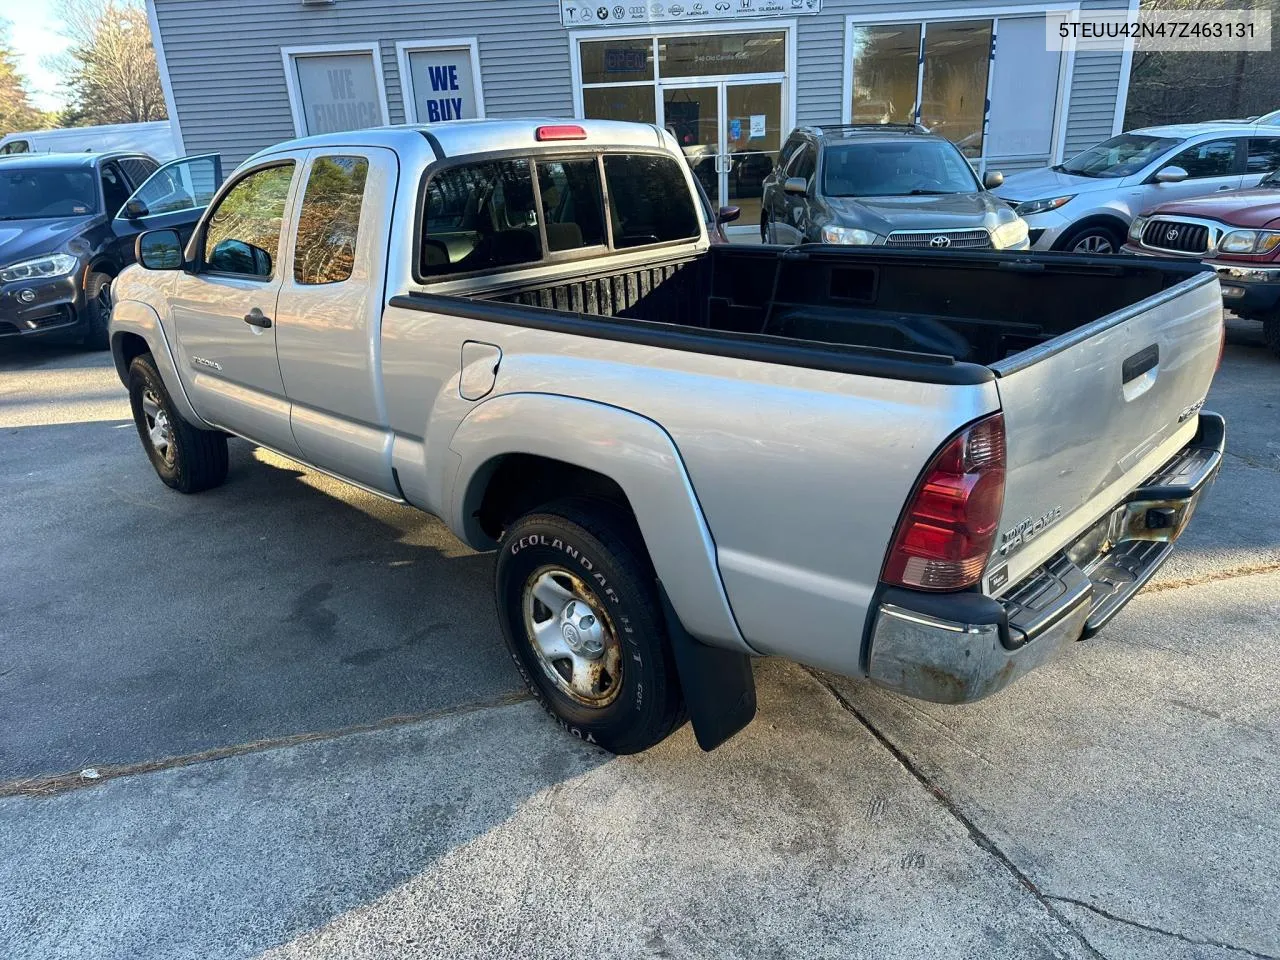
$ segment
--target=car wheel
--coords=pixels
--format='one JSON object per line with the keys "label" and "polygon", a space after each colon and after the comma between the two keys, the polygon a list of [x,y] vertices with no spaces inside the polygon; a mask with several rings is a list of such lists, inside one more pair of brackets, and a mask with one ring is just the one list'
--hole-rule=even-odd
{"label": "car wheel", "polygon": [[1123,244],[1123,239],[1117,230],[1104,225],[1091,225],[1071,232],[1062,243],[1061,249],[1071,252],[1089,255],[1108,255],[1117,253]]}
{"label": "car wheel", "polygon": [[82,342],[89,349],[104,350],[109,348],[109,324],[111,309],[110,292],[111,276],[105,273],[91,272],[85,282],[84,294],[86,307],[85,332]]}
{"label": "car wheel", "polygon": [[169,394],[150,354],[143,354],[132,360],[129,369],[129,396],[134,419],[141,442],[157,474],[166,485],[183,493],[195,493],[218,486],[225,480],[228,470],[227,438],[220,432],[199,429],[184,421],[174,408]]}
{"label": "car wheel", "polygon": [[1276,357],[1280,359],[1280,313],[1273,313],[1263,319],[1263,326],[1264,342]]}
{"label": "car wheel", "polygon": [[538,509],[513,523],[503,537],[496,565],[496,601],[504,637],[517,668],[534,698],[569,733],[619,755],[640,752],[660,742],[685,721],[683,700],[657,594],[655,578],[635,525],[620,509],[602,502],[566,500]]}

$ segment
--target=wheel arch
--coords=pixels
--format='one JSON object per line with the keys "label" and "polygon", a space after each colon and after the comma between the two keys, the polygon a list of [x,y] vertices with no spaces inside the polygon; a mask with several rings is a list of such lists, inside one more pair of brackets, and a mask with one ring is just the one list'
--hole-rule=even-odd
{"label": "wheel arch", "polygon": [[608,501],[626,509],[635,522],[655,570],[683,624],[694,636],[713,644],[751,652],[737,629],[719,573],[714,542],[674,441],[658,424],[636,413],[593,401],[547,394],[507,394],[479,404],[457,427],[449,446],[458,463],[446,500],[449,526],[474,548],[493,549],[499,523],[517,508],[525,512],[551,500],[573,495]]}
{"label": "wheel arch", "polygon": [[1117,214],[1109,213],[1095,213],[1082,218],[1063,230],[1053,247],[1054,250],[1065,250],[1068,245],[1068,240],[1081,230],[1096,226],[1107,227],[1117,232],[1121,246],[1127,235],[1130,224]]}
{"label": "wheel arch", "polygon": [[155,310],[147,304],[132,300],[119,301],[113,306],[110,325],[110,346],[117,375],[125,386],[129,386],[129,365],[135,357],[143,353],[151,354],[175,407],[182,417],[193,425],[205,429],[213,429],[195,413],[178,372],[176,362]]}

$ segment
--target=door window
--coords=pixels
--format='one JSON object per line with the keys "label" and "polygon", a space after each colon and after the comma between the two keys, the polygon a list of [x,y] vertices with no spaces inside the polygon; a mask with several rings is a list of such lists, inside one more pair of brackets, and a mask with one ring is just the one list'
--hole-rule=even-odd
{"label": "door window", "polygon": [[529,160],[516,159],[455,166],[435,175],[428,181],[420,269],[424,276],[441,276],[540,261],[542,253]]}
{"label": "door window", "polygon": [[675,160],[664,156],[632,155],[607,155],[604,160],[614,247],[625,248],[695,238],[699,235],[699,221],[685,177]]}
{"label": "door window", "polygon": [[1186,170],[1189,178],[1193,179],[1226,176],[1238,173],[1237,163],[1238,141],[1233,138],[1206,142],[1186,149],[1177,154],[1166,166],[1178,166]]}
{"label": "door window", "polygon": [[207,206],[221,181],[220,157],[215,154],[172,161],[156,170],[130,198],[137,210],[136,217],[144,217],[201,209]]}
{"label": "door window", "polygon": [[606,244],[600,182],[595,158],[572,160],[543,161],[537,164],[539,184],[548,249],[551,253]]}
{"label": "door window", "polygon": [[8,155],[26,153],[30,151],[30,146],[28,141],[24,140],[14,140],[0,148],[0,154]]}
{"label": "door window", "polygon": [[158,164],[152,160],[140,157],[123,158],[118,163],[135,190],[143,184],[158,168]]}
{"label": "door window", "polygon": [[130,189],[120,169],[113,163],[108,163],[101,168],[101,179],[106,213],[113,217],[118,213],[130,196]]}
{"label": "door window", "polygon": [[1272,138],[1250,138],[1246,172],[1250,174],[1267,173],[1280,169],[1280,139]]}
{"label": "door window", "polygon": [[216,272],[266,278],[272,276],[294,164],[289,162],[253,171],[241,179],[224,195],[211,215],[205,231],[203,254],[205,269]]}
{"label": "door window", "polygon": [[787,172],[787,177],[798,177],[810,182],[816,170],[816,153],[812,147],[805,145],[792,159],[790,166]]}
{"label": "door window", "polygon": [[312,165],[299,217],[293,269],[294,279],[298,284],[315,285],[342,282],[350,277],[353,270],[363,198],[368,171],[367,158],[346,156],[324,156],[316,159]]}

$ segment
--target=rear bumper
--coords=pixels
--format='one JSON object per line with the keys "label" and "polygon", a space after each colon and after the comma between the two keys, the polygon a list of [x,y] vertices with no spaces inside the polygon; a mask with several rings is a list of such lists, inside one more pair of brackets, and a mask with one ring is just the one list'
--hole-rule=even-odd
{"label": "rear bumper", "polygon": [[883,590],[871,629],[867,674],[875,683],[918,698],[945,703],[963,703],[983,699],[1057,656],[1066,646],[1093,635],[1117,614],[1168,558],[1174,541],[1186,527],[1200,498],[1222,465],[1226,422],[1217,414],[1203,413],[1194,440],[1072,545],[996,599],[977,593],[931,594],[894,588]]}

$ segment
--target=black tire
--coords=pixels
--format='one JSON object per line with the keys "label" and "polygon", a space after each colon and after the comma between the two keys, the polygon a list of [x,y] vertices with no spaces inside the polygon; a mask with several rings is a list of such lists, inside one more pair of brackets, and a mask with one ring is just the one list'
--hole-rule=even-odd
{"label": "black tire", "polygon": [[[631,517],[608,503],[568,499],[546,506],[515,521],[504,535],[496,565],[496,600],[503,634],[517,668],[533,696],[567,732],[616,754],[636,753],[658,744],[686,720],[676,668],[657,595],[656,580]],[[526,618],[526,591],[549,576],[564,590],[576,583],[589,594],[586,605],[593,616],[579,617],[575,624],[596,623],[604,652],[593,661],[567,653],[563,659],[545,658],[536,650],[530,624],[551,623],[555,640],[587,639],[586,632],[558,633],[568,612],[584,608],[568,603],[557,616],[555,609],[530,598],[530,616]],[[584,703],[569,690],[571,678],[579,676],[575,664],[598,667],[599,703]],[[620,677],[610,674],[615,664]],[[583,590],[573,589],[579,599]]]}
{"label": "black tire", "polygon": [[85,332],[81,341],[87,348],[95,350],[104,350],[109,348],[110,293],[111,275],[94,271],[87,277],[84,290],[85,306]]}
{"label": "black tire", "polygon": [[1263,318],[1263,332],[1265,344],[1278,359],[1280,359],[1280,313],[1275,313]]}
{"label": "black tire", "polygon": [[1119,228],[1099,223],[1095,223],[1076,228],[1067,233],[1057,246],[1060,250],[1088,255],[1108,255],[1118,253],[1123,245],[1125,238],[1123,233]]}
{"label": "black tire", "polygon": [[[226,478],[228,470],[228,453],[226,436],[220,432],[199,429],[184,421],[176,410],[150,354],[142,354],[132,361],[129,368],[129,392],[132,411],[141,442],[157,474],[166,485],[185,494],[197,493],[220,485]],[[152,429],[167,433],[168,441],[162,451],[152,436]]]}

